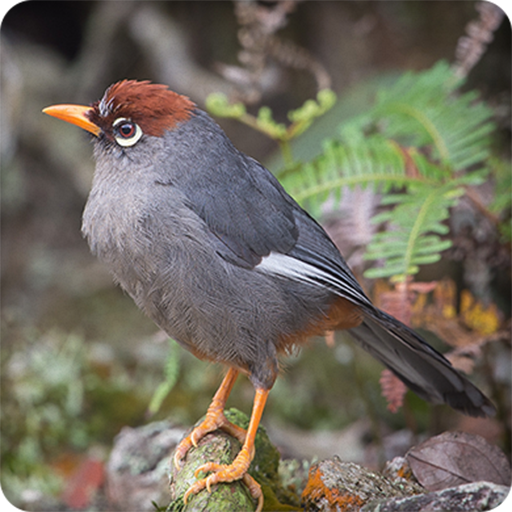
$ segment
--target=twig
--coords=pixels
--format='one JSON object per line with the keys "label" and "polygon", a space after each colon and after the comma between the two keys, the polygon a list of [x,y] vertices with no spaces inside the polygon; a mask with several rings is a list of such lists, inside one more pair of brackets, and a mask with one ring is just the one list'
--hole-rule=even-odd
{"label": "twig", "polygon": [[455,75],[460,78],[466,77],[474,66],[478,63],[482,56],[493,39],[493,33],[500,25],[504,17],[503,11],[495,4],[488,2],[478,2],[475,7],[479,14],[479,20],[470,22],[466,27],[466,31],[467,35],[460,38],[458,42],[455,54],[456,58],[453,68]]}

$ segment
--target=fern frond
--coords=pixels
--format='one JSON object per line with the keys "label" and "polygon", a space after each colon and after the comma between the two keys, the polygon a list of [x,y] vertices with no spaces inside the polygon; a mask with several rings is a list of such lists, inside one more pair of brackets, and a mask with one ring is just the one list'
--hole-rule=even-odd
{"label": "fern frond", "polygon": [[339,141],[328,141],[324,146],[323,154],[311,162],[295,168],[294,172],[284,174],[281,182],[290,194],[302,205],[313,211],[318,211],[319,206],[330,196],[340,203],[343,187],[368,186],[376,187],[381,186],[383,191],[407,183],[414,183],[424,179],[417,176],[408,176],[406,172],[406,164],[404,154],[397,144],[377,134],[366,138],[354,139],[347,142]]}
{"label": "fern frond", "polygon": [[386,222],[387,230],[377,234],[367,248],[365,259],[374,260],[384,260],[384,266],[367,270],[364,276],[373,278],[394,276],[399,280],[403,280],[408,275],[417,273],[420,265],[434,263],[440,259],[440,253],[451,246],[451,241],[441,239],[440,235],[446,235],[450,229],[443,223],[449,216],[449,208],[455,204],[458,197],[464,193],[463,189],[454,184],[450,184],[442,187],[424,185],[420,187],[410,187],[408,194],[399,194],[389,195],[384,198],[383,203],[393,205],[393,208],[372,218],[375,223]]}
{"label": "fern frond", "polygon": [[432,146],[432,160],[451,168],[452,172],[465,170],[489,157],[489,136],[494,129],[494,125],[491,121],[492,111],[484,103],[478,102],[477,95],[474,91],[462,94],[455,94],[454,89],[458,85],[448,64],[441,61],[431,69],[420,73],[407,73],[392,86],[379,94],[373,111],[373,115],[383,134],[404,144],[419,147]]}
{"label": "fern frond", "polygon": [[[384,193],[393,186],[399,186],[422,179],[429,181],[434,178],[441,184],[450,179],[454,173],[466,170],[485,161],[489,155],[489,137],[494,127],[491,121],[491,110],[482,103],[476,102],[476,94],[471,92],[456,96],[453,91],[459,85],[447,63],[441,62],[429,70],[419,73],[405,73],[395,84],[378,93],[375,106],[362,115],[344,122],[340,128],[340,139],[325,142],[323,153],[308,165],[296,166],[293,172],[283,173],[283,184],[296,199],[308,207],[318,210],[318,203],[335,190],[335,197],[341,197],[341,189],[346,186],[363,185],[382,185]],[[408,176],[402,148],[412,147],[418,161],[414,163],[421,176]]]}

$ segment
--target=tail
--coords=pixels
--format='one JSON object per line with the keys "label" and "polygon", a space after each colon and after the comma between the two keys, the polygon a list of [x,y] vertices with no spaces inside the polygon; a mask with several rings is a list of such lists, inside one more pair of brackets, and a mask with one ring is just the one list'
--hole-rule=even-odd
{"label": "tail", "polygon": [[493,416],[496,411],[494,406],[486,396],[475,386],[455,369],[448,360],[434,349],[415,332],[394,318],[379,310],[365,311],[365,318],[362,324],[349,330],[354,339],[367,351],[373,356],[379,360],[409,387],[414,392],[423,399],[435,403],[446,403],[455,409],[471,416],[480,417]]}

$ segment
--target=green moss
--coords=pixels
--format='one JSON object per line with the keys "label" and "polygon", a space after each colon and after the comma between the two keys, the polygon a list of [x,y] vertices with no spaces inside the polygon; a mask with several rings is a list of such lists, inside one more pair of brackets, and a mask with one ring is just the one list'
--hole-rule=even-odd
{"label": "green moss", "polygon": [[[175,500],[169,505],[168,512],[199,511],[252,510],[255,506],[254,500],[250,495],[246,486],[240,481],[212,486],[211,494],[204,490],[195,495],[190,496],[187,504],[183,504],[183,495],[197,480],[194,473],[198,467],[209,461],[214,461],[221,464],[229,464],[234,460],[241,447],[240,442],[223,432],[217,431],[207,435],[202,439],[197,448],[192,448],[187,455],[186,462],[181,471],[174,471],[171,480],[171,487]],[[264,428],[260,426],[258,430],[255,442],[255,456],[248,473],[261,485],[264,498],[264,510],[284,511],[299,510],[299,497],[289,489],[285,489],[280,483],[279,474],[279,452],[272,444]],[[246,429],[249,423],[249,418],[236,409],[231,409],[225,412],[226,418],[233,423]]]}

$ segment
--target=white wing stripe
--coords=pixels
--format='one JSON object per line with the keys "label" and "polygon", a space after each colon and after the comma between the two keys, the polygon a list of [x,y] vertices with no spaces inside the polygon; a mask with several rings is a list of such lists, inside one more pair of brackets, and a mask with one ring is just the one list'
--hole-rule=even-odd
{"label": "white wing stripe", "polygon": [[271,252],[269,256],[263,257],[261,262],[254,269],[278,275],[292,279],[309,283],[317,286],[327,284],[334,288],[335,293],[338,290],[342,296],[352,299],[367,303],[368,299],[352,286],[333,275],[324,271],[313,265],[284,254]]}

